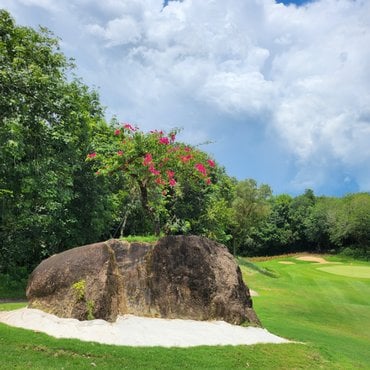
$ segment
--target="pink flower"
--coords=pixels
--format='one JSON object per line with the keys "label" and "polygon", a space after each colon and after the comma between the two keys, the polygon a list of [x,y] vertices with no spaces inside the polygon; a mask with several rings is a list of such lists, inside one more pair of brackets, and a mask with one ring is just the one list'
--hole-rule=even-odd
{"label": "pink flower", "polygon": [[206,184],[209,185],[213,184],[212,183],[210,178],[207,178],[206,180]]}
{"label": "pink flower", "polygon": [[120,129],[116,129],[114,132],[114,135],[117,135],[115,136],[120,135],[121,131]]}
{"label": "pink flower", "polygon": [[169,179],[170,177],[170,179],[174,177],[175,173],[174,171],[168,170],[167,171],[167,175]]}
{"label": "pink flower", "polygon": [[156,175],[160,175],[160,171],[156,170],[153,165],[150,165],[149,170],[152,174]]}
{"label": "pink flower", "polygon": [[123,154],[123,152],[124,151],[121,150],[117,151],[117,155],[120,156],[124,155]]}
{"label": "pink flower", "polygon": [[126,123],[122,126],[126,129],[132,131],[136,131],[136,127],[135,129],[131,124],[127,123]]}
{"label": "pink flower", "polygon": [[92,158],[96,157],[96,153],[94,152],[87,155],[88,158]]}
{"label": "pink flower", "polygon": [[169,143],[169,141],[168,137],[160,137],[159,139],[159,143],[166,145],[170,144]]}
{"label": "pink flower", "polygon": [[174,142],[176,138],[176,135],[173,133],[171,133],[170,136],[171,142]]}
{"label": "pink flower", "polygon": [[145,166],[149,165],[152,161],[152,155],[149,153],[147,153],[144,158],[143,165]]}
{"label": "pink flower", "polygon": [[190,149],[192,148],[186,147],[184,149],[186,152],[190,152],[192,150]]}
{"label": "pink flower", "polygon": [[203,164],[199,163],[197,163],[196,165],[195,163],[195,168],[202,174],[205,176],[207,175],[206,169]]}
{"label": "pink flower", "polygon": [[163,180],[159,177],[158,176],[155,180],[156,183],[160,185],[164,184],[163,183]]}
{"label": "pink flower", "polygon": [[171,186],[175,186],[176,184],[176,180],[172,178],[169,180],[169,185]]}
{"label": "pink flower", "polygon": [[215,167],[215,162],[213,160],[209,159],[207,161],[210,167]]}
{"label": "pink flower", "polygon": [[180,157],[182,162],[185,163],[186,163],[192,159],[193,157],[190,153],[189,155],[183,156]]}
{"label": "pink flower", "polygon": [[171,146],[167,148],[167,152],[170,153],[175,152],[181,149],[179,148],[181,147],[175,146]]}

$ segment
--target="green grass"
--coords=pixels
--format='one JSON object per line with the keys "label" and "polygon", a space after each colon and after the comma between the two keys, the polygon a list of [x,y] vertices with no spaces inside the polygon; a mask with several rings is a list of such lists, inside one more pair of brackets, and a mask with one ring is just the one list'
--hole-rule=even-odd
{"label": "green grass", "polygon": [[154,235],[142,236],[133,235],[132,237],[131,235],[129,236],[123,237],[120,239],[131,243],[134,242],[153,243],[157,242],[160,237]]}
{"label": "green grass", "polygon": [[277,278],[278,276],[279,275],[275,272],[267,268],[261,267],[256,264],[241,257],[237,257],[236,259],[240,267],[241,266],[246,267],[251,270],[258,272],[262,274],[270,277]]}
{"label": "green grass", "polygon": [[208,347],[204,346],[187,349],[175,348],[147,348],[124,347],[103,345],[75,340],[55,339],[44,334],[13,328],[0,323],[0,369],[10,369],[14,368],[25,369],[83,369],[96,367],[102,369],[247,369],[282,369],[293,368],[298,369],[311,368],[315,365],[323,366],[327,364],[314,347],[299,344],[241,346]]}
{"label": "green grass", "polygon": [[[272,278],[242,266],[245,280],[250,288],[258,292],[259,296],[253,298],[254,306],[263,324],[272,332],[281,336],[313,345],[317,348],[322,356],[331,362],[326,366],[341,369],[370,369],[370,279],[343,276],[328,273],[320,269],[324,267],[337,268],[343,265],[330,265],[299,261],[292,257],[280,257],[263,261],[255,262],[259,267],[274,271],[278,274],[280,278]],[[364,267],[370,268],[369,263],[350,260],[342,257],[324,256],[328,261],[350,264],[360,270]],[[279,261],[290,261],[295,263],[288,265],[279,263]]]}
{"label": "green grass", "polygon": [[0,303],[0,311],[9,311],[18,309],[23,308],[27,306],[27,302],[12,302],[8,303]]}
{"label": "green grass", "polygon": [[[138,348],[103,345],[75,340],[55,339],[44,334],[12,327],[0,323],[0,369],[16,368],[21,369],[84,369],[88,368],[117,369],[286,369],[370,369],[370,326],[370,279],[352,278],[320,271],[321,266],[330,266],[296,260],[292,257],[285,256],[265,261],[250,261],[240,260],[241,267],[248,286],[260,294],[253,299],[255,308],[265,327],[273,333],[302,343],[258,345],[251,346],[197,347],[185,349],[175,348]],[[327,257],[333,261],[341,262],[345,265],[369,266],[369,264],[343,258]],[[8,310],[22,307],[21,303],[0,304],[0,310]],[[279,264],[283,260],[296,262],[291,265]]]}
{"label": "green grass", "polygon": [[319,268],[319,270],[330,273],[338,275],[346,276],[356,278],[366,278],[370,279],[370,266],[364,266],[342,265],[335,265],[337,266],[332,266]]}

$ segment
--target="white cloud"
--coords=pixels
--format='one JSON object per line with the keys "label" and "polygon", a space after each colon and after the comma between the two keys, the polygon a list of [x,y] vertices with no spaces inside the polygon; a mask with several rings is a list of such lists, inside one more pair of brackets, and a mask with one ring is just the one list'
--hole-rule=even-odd
{"label": "white cloud", "polygon": [[26,6],[30,6],[29,7],[33,6],[37,7],[42,8],[49,11],[57,11],[59,8],[55,1],[51,0],[20,0],[20,3]]}
{"label": "white cloud", "polygon": [[132,17],[128,16],[123,17],[119,18],[109,21],[106,27],[102,27],[96,24],[92,25],[88,25],[87,28],[90,32],[93,35],[101,37],[107,42],[106,45],[108,47],[128,44],[129,43],[137,43],[141,38],[141,33],[140,26]]}
{"label": "white cloud", "polygon": [[[235,120],[245,123],[245,129],[239,125],[240,135],[247,133],[247,128],[259,121],[262,138],[267,132],[286,149],[289,158],[293,156],[299,169],[290,179],[292,187],[302,187],[312,183],[312,187],[330,186],[330,173],[339,169],[354,181],[364,190],[370,182],[370,115],[369,111],[370,101],[370,2],[366,0],[319,0],[300,7],[277,4],[272,0],[170,1],[164,9],[162,0],[74,0],[70,2],[58,2],[58,16],[52,6],[55,2],[44,0],[0,0],[0,6],[8,7],[23,22],[38,23],[36,12],[26,13],[40,6],[53,13],[52,23],[47,25],[63,38],[65,49],[73,53],[87,84],[101,86],[102,101],[122,119],[131,119],[148,129],[157,124],[163,127],[183,126],[188,136],[218,140],[213,135],[221,132],[226,123]],[[254,176],[247,173],[243,174],[240,166],[240,177]]]}

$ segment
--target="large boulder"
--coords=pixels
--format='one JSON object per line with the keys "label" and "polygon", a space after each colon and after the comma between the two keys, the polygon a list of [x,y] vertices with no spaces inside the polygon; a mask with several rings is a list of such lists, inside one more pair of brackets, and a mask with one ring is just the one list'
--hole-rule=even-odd
{"label": "large boulder", "polygon": [[199,320],[223,320],[234,324],[249,323],[260,326],[259,321],[253,310],[249,290],[242,281],[241,272],[233,257],[224,246],[206,238],[194,236],[170,236],[160,239],[156,244],[140,243],[131,243],[115,240],[75,248],[53,256],[43,261],[31,274],[27,289],[29,307],[41,309],[61,317],[71,317],[79,319],[98,318],[110,321],[114,321],[118,315],[129,314],[152,317],[192,319]]}

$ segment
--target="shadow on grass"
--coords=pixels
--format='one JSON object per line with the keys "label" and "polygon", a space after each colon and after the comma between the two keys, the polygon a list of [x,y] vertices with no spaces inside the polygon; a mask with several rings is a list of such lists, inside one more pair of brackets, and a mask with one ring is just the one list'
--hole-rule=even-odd
{"label": "shadow on grass", "polygon": [[266,276],[268,276],[274,278],[278,278],[279,276],[276,272],[272,270],[267,268],[261,267],[255,264],[240,257],[236,257],[237,263],[242,266],[246,267],[250,269],[258,272]]}

